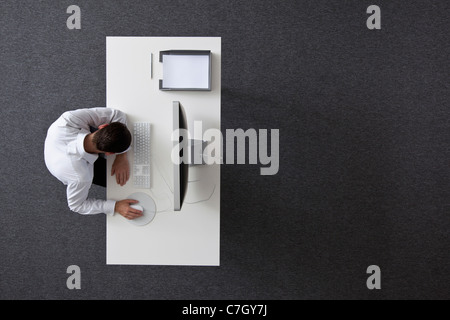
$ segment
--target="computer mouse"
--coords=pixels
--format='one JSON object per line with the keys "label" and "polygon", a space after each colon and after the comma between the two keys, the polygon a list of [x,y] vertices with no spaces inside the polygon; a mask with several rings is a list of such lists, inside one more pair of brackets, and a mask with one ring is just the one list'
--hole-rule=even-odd
{"label": "computer mouse", "polygon": [[129,206],[132,208],[143,212],[144,210],[145,209],[141,206],[137,204],[133,204]]}

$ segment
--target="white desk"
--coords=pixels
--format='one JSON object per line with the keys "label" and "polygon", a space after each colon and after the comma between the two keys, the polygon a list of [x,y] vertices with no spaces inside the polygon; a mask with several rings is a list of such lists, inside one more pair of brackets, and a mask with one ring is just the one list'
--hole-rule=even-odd
{"label": "white desk", "polygon": [[[153,221],[145,226],[136,226],[117,213],[111,217],[107,216],[107,264],[158,265],[203,265],[218,266],[220,261],[220,165],[190,167],[188,190],[182,210],[178,212],[173,212],[173,176],[171,154],[173,143],[171,139],[172,129],[172,101],[180,101],[185,110],[188,122],[188,129],[193,133],[193,121],[202,120],[203,131],[212,128],[220,129],[221,69],[221,38],[139,37],[106,37],[107,107],[118,109],[127,113],[130,131],[134,122],[143,121],[151,122],[151,144],[152,186],[150,190],[132,188],[132,177],[123,188],[108,174],[107,189],[107,198],[115,200],[125,199],[134,192],[144,192],[151,196],[156,203],[157,213]],[[204,92],[186,91],[159,91],[159,79],[162,79],[162,65],[159,61],[159,51],[177,49],[212,50],[212,90]],[[108,173],[110,172],[114,156],[108,158]],[[151,78],[151,65],[149,60],[153,52],[153,77]],[[128,156],[131,167],[133,163],[133,152],[129,151]]]}

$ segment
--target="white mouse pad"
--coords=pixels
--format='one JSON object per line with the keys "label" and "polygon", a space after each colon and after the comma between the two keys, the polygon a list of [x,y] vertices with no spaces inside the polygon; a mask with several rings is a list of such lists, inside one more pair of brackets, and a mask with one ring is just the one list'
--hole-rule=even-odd
{"label": "white mouse pad", "polygon": [[131,199],[139,201],[137,204],[143,207],[143,214],[142,216],[128,221],[132,224],[138,226],[142,226],[147,224],[151,222],[154,218],[156,214],[156,205],[154,201],[150,196],[146,194],[141,192],[137,192],[132,194],[127,197],[127,199]]}

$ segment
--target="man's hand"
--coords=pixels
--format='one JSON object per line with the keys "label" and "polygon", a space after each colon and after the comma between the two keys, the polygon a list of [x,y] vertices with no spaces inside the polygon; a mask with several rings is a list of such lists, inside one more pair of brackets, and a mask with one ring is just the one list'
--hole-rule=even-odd
{"label": "man's hand", "polygon": [[125,200],[117,201],[115,205],[115,212],[117,212],[123,216],[124,217],[131,220],[139,217],[143,215],[142,211],[135,209],[131,208],[130,205],[138,203],[138,200],[126,199]]}
{"label": "man's hand", "polygon": [[111,171],[111,175],[116,175],[116,182],[122,186],[126,184],[126,183],[129,179],[130,175],[130,171],[129,162],[126,153],[122,154],[120,154],[116,155],[116,157],[113,163]]}

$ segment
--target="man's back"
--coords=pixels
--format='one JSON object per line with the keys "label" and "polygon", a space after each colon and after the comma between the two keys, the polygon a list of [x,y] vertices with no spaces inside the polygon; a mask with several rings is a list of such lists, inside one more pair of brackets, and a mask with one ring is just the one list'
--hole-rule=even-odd
{"label": "man's back", "polygon": [[50,172],[59,180],[66,185],[71,181],[74,181],[82,179],[88,179],[88,175],[89,171],[87,166],[83,166],[83,161],[77,154],[77,148],[76,144],[78,135],[84,131],[83,129],[69,126],[67,121],[62,116],[52,124],[48,130],[45,142],[45,148],[44,152],[45,162]]}

